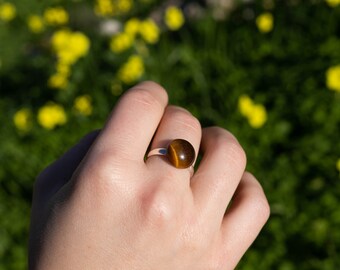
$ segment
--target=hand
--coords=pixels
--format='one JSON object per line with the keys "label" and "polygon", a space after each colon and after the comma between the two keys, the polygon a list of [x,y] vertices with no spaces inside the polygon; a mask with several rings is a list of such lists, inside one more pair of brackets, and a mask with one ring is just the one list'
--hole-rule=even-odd
{"label": "hand", "polygon": [[[103,129],[89,135],[57,161],[42,172],[35,185],[32,212],[30,242],[30,269],[37,269],[165,269],[174,270],[187,269],[233,269],[260,231],[269,216],[269,207],[261,186],[251,174],[244,172],[246,163],[245,153],[234,136],[222,128],[214,127],[201,129],[199,122],[187,111],[181,108],[167,105],[167,93],[158,85],[151,82],[144,82],[131,89],[124,95],[116,106]],[[200,149],[202,159],[195,173],[191,176],[190,169],[178,169],[171,165],[164,157],[152,156],[144,162],[144,157],[150,143],[152,149],[166,146],[168,142],[177,138],[187,139],[194,147],[197,154]]]}

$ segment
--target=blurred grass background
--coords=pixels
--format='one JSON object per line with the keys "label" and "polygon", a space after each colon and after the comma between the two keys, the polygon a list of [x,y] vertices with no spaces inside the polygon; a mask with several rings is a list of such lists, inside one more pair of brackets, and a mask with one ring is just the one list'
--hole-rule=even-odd
{"label": "blurred grass background", "polygon": [[37,174],[87,133],[102,126],[119,96],[132,85],[142,80],[155,80],[168,90],[171,103],[186,107],[201,121],[203,126],[219,125],[233,132],[243,145],[248,157],[248,167],[261,181],[270,202],[272,214],[268,223],[239,265],[237,269],[277,269],[281,270],[340,269],[340,27],[340,0],[334,0],[280,0],[246,1],[218,0],[196,1],[108,0],[87,1],[83,0],[64,1],[60,0],[33,1],[25,0],[0,0],[0,235],[0,269],[25,269],[32,186]]}

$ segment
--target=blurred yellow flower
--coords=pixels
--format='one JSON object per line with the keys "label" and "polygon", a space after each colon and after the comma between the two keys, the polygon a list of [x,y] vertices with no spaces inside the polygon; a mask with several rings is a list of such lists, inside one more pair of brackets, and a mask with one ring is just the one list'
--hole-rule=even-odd
{"label": "blurred yellow flower", "polygon": [[62,29],[55,32],[53,34],[51,38],[51,40],[52,46],[55,51],[63,50],[64,48],[68,46],[68,41],[71,33],[70,31],[66,29]]}
{"label": "blurred yellow flower", "polygon": [[133,5],[133,1],[131,0],[96,0],[94,9],[95,13],[99,16],[104,16],[102,17],[109,16],[120,15],[125,14],[130,11]]}
{"label": "blurred yellow flower", "polygon": [[328,5],[332,7],[336,7],[336,6],[340,5],[340,0],[325,0],[328,4]]}
{"label": "blurred yellow flower", "polygon": [[125,64],[124,64],[118,72],[118,78],[125,83],[128,84],[134,83],[136,81],[143,75],[144,71],[144,65],[143,61],[141,57],[137,55],[132,55],[132,57],[131,55]]}
{"label": "blurred yellow flower", "polygon": [[110,47],[113,52],[118,53],[122,52],[128,49],[132,46],[133,42],[133,40],[132,36],[126,33],[120,33],[111,38]]}
{"label": "blurred yellow flower", "polygon": [[140,20],[136,18],[132,18],[126,22],[124,26],[124,32],[134,38],[138,32],[139,30],[140,24]]}
{"label": "blurred yellow flower", "polygon": [[57,51],[56,54],[58,58],[58,61],[66,65],[72,65],[77,61],[77,57],[75,53],[74,55],[74,52],[70,50],[59,50],[61,51]]}
{"label": "blurred yellow flower", "polygon": [[32,116],[32,112],[27,108],[23,108],[19,110],[14,114],[13,119],[14,124],[18,130],[22,132],[26,132],[31,128],[32,124],[31,120]]}
{"label": "blurred yellow flower", "polygon": [[50,129],[49,130],[53,129],[58,125],[62,125],[66,123],[67,121],[67,116],[64,109],[61,105],[56,104],[52,102],[50,102],[45,105],[39,109],[37,119],[39,124],[46,129]]}
{"label": "blurred yellow flower", "polygon": [[240,111],[243,116],[249,117],[252,111],[254,105],[252,100],[251,99],[248,95],[242,95],[239,97],[238,106]]}
{"label": "blurred yellow flower", "polygon": [[337,169],[340,173],[340,157],[337,161],[336,166]]}
{"label": "blurred yellow flower", "polygon": [[49,87],[54,88],[65,89],[68,82],[68,78],[70,74],[70,66],[74,64],[80,58],[84,56],[88,53],[90,46],[90,41],[87,36],[80,32],[72,32],[66,29],[55,31],[51,38],[51,44],[54,51],[58,58],[58,61],[56,65],[56,69],[57,73],[53,74],[49,79],[48,83]]}
{"label": "blurred yellow flower", "polygon": [[114,15],[114,8],[113,4],[111,0],[97,0],[95,4],[95,9],[94,7],[95,13],[99,16],[109,16]]}
{"label": "blurred yellow flower", "polygon": [[267,120],[267,114],[266,110],[264,106],[260,104],[255,104],[251,98],[249,96],[245,95],[241,95],[239,98],[238,105],[239,110],[241,114],[247,118],[250,125],[254,128],[259,128],[263,126]]}
{"label": "blurred yellow flower", "polygon": [[70,67],[69,65],[62,62],[57,62],[56,66],[56,70],[58,74],[61,74],[67,77],[70,75]]}
{"label": "blurred yellow flower", "polygon": [[10,21],[15,18],[16,14],[16,8],[13,4],[8,2],[3,2],[5,3],[0,4],[0,20],[6,21]]}
{"label": "blurred yellow flower", "polygon": [[34,33],[41,33],[44,29],[44,23],[43,18],[37,15],[30,15],[27,20],[27,24],[30,30]]}
{"label": "blurred yellow flower", "polygon": [[248,121],[250,125],[254,128],[259,128],[263,126],[267,120],[267,114],[266,110],[264,106],[260,104],[255,104],[252,109],[252,111],[250,115],[248,117]]}
{"label": "blurred yellow flower", "polygon": [[92,98],[88,95],[83,95],[78,97],[77,97],[74,102],[74,109],[79,113],[86,116],[91,115],[93,110],[92,103]]}
{"label": "blurred yellow flower", "polygon": [[87,36],[80,32],[72,32],[68,30],[59,30],[54,33],[51,39],[52,46],[56,53],[59,61],[65,64],[69,64],[70,65],[75,63],[80,57],[84,56],[88,53],[90,46],[90,41]]}
{"label": "blurred yellow flower", "polygon": [[174,31],[179,29],[184,23],[184,17],[182,11],[178,8],[174,6],[171,6],[167,8],[165,14],[165,22],[167,26],[169,29]]}
{"label": "blurred yellow flower", "polygon": [[336,65],[329,68],[328,69],[326,72],[326,84],[329,89],[332,90],[339,92],[340,92],[340,65]]}
{"label": "blurred yellow flower", "polygon": [[139,32],[144,40],[148,43],[152,44],[156,43],[159,39],[159,29],[155,22],[151,19],[146,19],[148,20],[143,21],[140,23]]}
{"label": "blurred yellow flower", "polygon": [[133,5],[133,1],[131,0],[116,0],[115,3],[116,1],[117,8],[120,13],[126,13],[130,11]]}
{"label": "blurred yellow flower", "polygon": [[79,58],[86,55],[88,53],[90,46],[90,41],[88,37],[82,33],[80,32],[73,32],[69,41],[69,50],[73,52],[77,59],[78,58]]}
{"label": "blurred yellow flower", "polygon": [[61,89],[65,89],[68,83],[68,75],[67,75],[60,73],[55,73],[49,78],[48,82],[48,86],[52,88]]}
{"label": "blurred yellow flower", "polygon": [[69,19],[69,16],[66,10],[62,7],[56,7],[52,8],[47,8],[44,12],[43,16],[46,23],[53,26],[62,25],[68,23]]}
{"label": "blurred yellow flower", "polygon": [[266,12],[260,15],[256,18],[256,23],[258,28],[260,32],[265,33],[272,31],[274,22],[274,19],[272,14],[268,12]]}

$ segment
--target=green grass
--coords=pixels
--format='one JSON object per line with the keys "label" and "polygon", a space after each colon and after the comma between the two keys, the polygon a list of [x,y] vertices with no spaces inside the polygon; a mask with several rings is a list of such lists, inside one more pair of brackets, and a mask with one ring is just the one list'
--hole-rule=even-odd
{"label": "green grass", "polygon": [[[149,45],[140,40],[136,47],[117,56],[109,50],[109,38],[98,34],[97,26],[103,19],[92,15],[88,18],[93,24],[87,26],[86,19],[80,16],[84,5],[91,11],[92,7],[88,2],[45,1],[43,5],[29,5],[28,11],[23,1],[13,1],[17,6],[17,17],[9,23],[0,22],[0,165],[0,269],[25,269],[32,186],[36,176],[41,170],[87,133],[102,126],[119,96],[130,87],[117,80],[116,72],[132,52],[142,53],[146,69],[140,80],[151,79],[161,83],[168,91],[171,103],[186,107],[200,120],[203,126],[219,125],[234,133],[245,149],[248,159],[247,169],[255,174],[263,186],[271,206],[271,218],[237,268],[244,270],[253,269],[306,270],[317,269],[328,270],[340,268],[340,177],[335,165],[340,156],[340,93],[327,89],[325,73],[329,67],[340,64],[340,6],[331,9],[324,1],[278,1],[269,11],[274,15],[274,29],[265,35],[257,29],[255,20],[258,15],[267,10],[261,1],[238,4],[223,21],[213,19],[208,8],[204,8],[202,18],[186,18],[186,24],[178,32],[162,31],[158,44]],[[34,35],[27,28],[25,22],[27,14],[37,13],[56,3],[63,6],[72,14],[68,28],[84,32],[91,40],[91,48],[88,54],[73,66],[69,84],[66,90],[57,90],[47,87],[47,80],[53,73],[56,60],[50,48],[49,37],[58,28],[48,27],[43,34]],[[40,126],[36,119],[39,108],[51,100],[63,105],[68,116],[68,123],[51,131]],[[265,105],[269,120],[259,129],[253,129],[238,110],[238,99],[243,94],[247,94],[257,103]],[[27,106],[32,112],[32,128],[26,133],[19,132],[12,121],[15,111]],[[72,107],[75,97],[87,93],[93,98],[93,115],[86,117],[75,113]],[[159,9],[160,3],[152,2],[148,4],[137,3],[135,7],[128,15],[117,18],[123,22],[131,16],[146,18],[152,10]],[[250,18],[243,14],[253,14]]]}

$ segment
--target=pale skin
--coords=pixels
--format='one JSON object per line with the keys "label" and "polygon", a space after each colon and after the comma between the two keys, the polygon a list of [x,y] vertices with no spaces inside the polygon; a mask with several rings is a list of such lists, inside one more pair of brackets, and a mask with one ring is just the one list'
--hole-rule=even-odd
{"label": "pale skin", "polygon": [[[158,83],[144,82],[129,90],[120,100],[109,117],[103,129],[88,135],[62,157],[42,172],[36,181],[33,199],[30,238],[30,269],[95,269],[184,270],[234,269],[243,255],[257,236],[267,220],[270,212],[268,203],[262,188],[254,176],[245,171],[246,155],[236,138],[230,132],[218,127],[201,128],[199,121],[185,109],[169,105],[166,91]],[[153,156],[144,161],[144,157],[151,141],[151,149],[165,146],[172,140],[177,138],[188,140],[202,156],[202,160],[193,174],[189,169],[178,169],[168,163],[165,157]]]}

